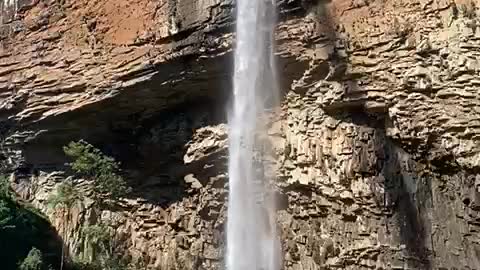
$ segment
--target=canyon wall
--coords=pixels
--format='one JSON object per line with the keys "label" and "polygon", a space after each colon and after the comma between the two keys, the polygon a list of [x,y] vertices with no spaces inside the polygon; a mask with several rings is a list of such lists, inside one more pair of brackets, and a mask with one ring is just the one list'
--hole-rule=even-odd
{"label": "canyon wall", "polygon": [[[234,22],[234,2],[229,0],[89,0],[10,0],[1,3],[0,60],[0,95],[2,154],[2,170],[12,175],[12,184],[20,195],[46,212],[63,236],[72,256],[89,257],[79,227],[103,221],[115,229],[115,239],[125,252],[125,257],[140,269],[221,269],[223,265],[225,210],[228,185],[226,170],[227,125],[225,116],[229,106]],[[283,96],[282,106],[269,119],[270,151],[263,157],[271,162],[277,180],[279,204],[278,222],[283,244],[285,269],[480,269],[480,80],[480,19],[479,1],[461,0],[285,0],[278,3],[277,51]],[[56,185],[69,176],[61,146],[79,138],[90,142],[120,161],[133,192],[114,209],[95,211],[88,200],[78,203],[67,221],[46,206],[45,201]]]}

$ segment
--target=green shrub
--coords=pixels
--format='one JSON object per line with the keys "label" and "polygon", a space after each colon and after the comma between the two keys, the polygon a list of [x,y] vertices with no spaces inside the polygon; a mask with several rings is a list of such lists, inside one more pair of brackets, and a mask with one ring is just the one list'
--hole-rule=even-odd
{"label": "green shrub", "polygon": [[[0,261],[2,262],[1,269],[38,270],[43,269],[47,270],[47,264],[56,265],[62,244],[58,240],[55,230],[51,226],[48,220],[40,211],[29,204],[19,201],[11,190],[8,178],[4,175],[0,175]],[[42,256],[42,251],[46,252],[47,256]]]}
{"label": "green shrub", "polygon": [[71,165],[72,169],[78,173],[87,177],[95,177],[99,175],[118,171],[119,169],[118,162],[117,164],[113,158],[104,155],[101,151],[85,141],[82,140],[77,142],[71,142],[66,146],[64,147],[64,151],[67,156],[71,157],[74,161]]}
{"label": "green shrub", "polygon": [[102,244],[105,246],[108,246],[108,244],[103,244],[105,243],[110,241],[112,236],[112,233],[109,227],[103,224],[98,224],[94,225],[90,225],[83,227],[82,231],[87,238],[91,241],[97,244]]}
{"label": "green shrub", "polygon": [[[0,269],[16,269],[20,266],[18,263],[23,261],[31,252],[33,257],[37,252],[32,250],[33,246],[44,252],[43,254],[48,254],[48,256],[43,256],[44,261],[52,265],[56,265],[59,260],[61,245],[54,230],[46,218],[37,211],[33,211],[33,206],[16,201],[14,196],[6,198],[0,198],[0,260],[2,263]],[[29,258],[25,263],[25,267],[30,264],[34,260]]]}
{"label": "green shrub", "polygon": [[42,253],[37,248],[33,247],[30,251],[27,256],[19,266],[19,270],[38,270],[42,269],[43,263]]}
{"label": "green shrub", "polygon": [[5,199],[0,199],[0,230],[4,230],[8,229],[9,226],[13,226],[12,225],[8,225],[11,223],[13,216],[11,212],[11,208],[9,206],[8,201],[4,200]]}
{"label": "green shrub", "polygon": [[80,260],[74,260],[71,268],[73,270],[103,270],[101,265],[97,263]]}
{"label": "green shrub", "polygon": [[54,209],[60,207],[62,207],[70,209],[74,203],[81,199],[82,197],[80,193],[71,182],[67,181],[67,182],[60,183],[57,187],[56,192],[50,195],[47,201],[49,207]]}
{"label": "green shrub", "polygon": [[80,175],[90,180],[94,181],[94,185],[93,189],[95,197],[102,198],[117,199],[127,194],[129,190],[124,179],[120,174],[119,163],[112,158],[105,155],[99,150],[94,147],[90,144],[84,141],[77,142],[72,142],[63,148],[66,155],[73,159],[71,166],[74,171]]}
{"label": "green shrub", "polygon": [[9,202],[11,201],[10,188],[7,177],[3,175],[0,175],[0,230],[8,229],[7,228],[7,226],[12,226],[8,224],[10,224],[12,220],[12,216],[11,209]]}
{"label": "green shrub", "polygon": [[10,191],[10,187],[8,179],[5,175],[0,175],[0,198],[6,198],[11,196]]}
{"label": "green shrub", "polygon": [[[110,201],[104,199],[116,200],[127,194],[129,190],[124,179],[120,174],[120,168],[118,163],[112,158],[107,156],[87,142],[83,141],[71,142],[63,149],[66,155],[72,159],[71,167],[73,171],[82,177],[93,182],[92,184],[93,198],[95,202],[94,207],[100,207],[105,203]],[[82,233],[92,248],[92,252],[99,256],[94,256],[94,262],[82,261],[73,261],[73,269],[84,270],[97,270],[121,269],[110,265],[119,265],[113,259],[118,257],[112,252],[113,248],[112,241],[113,235],[108,226],[101,225],[93,225],[82,227]],[[50,208],[56,209],[60,208],[63,212],[63,219],[68,220],[74,203],[83,199],[83,195],[75,184],[71,181],[65,181],[57,186],[56,192],[52,193],[49,197],[47,201]],[[62,248],[62,263],[65,253]],[[59,267],[63,269],[63,264]],[[62,234],[66,234],[65,230]]]}
{"label": "green shrub", "polygon": [[80,260],[77,260],[73,262],[72,270],[121,270],[138,269],[136,268],[129,268],[127,264],[121,260],[119,260],[115,255],[114,257],[106,258],[101,262],[95,261],[97,262],[88,262]]}
{"label": "green shrub", "polygon": [[[48,206],[53,209],[58,209],[58,208],[62,209],[64,222],[68,222],[70,217],[70,213],[74,204],[82,198],[79,192],[75,187],[71,181],[65,181],[67,182],[60,183],[57,187],[56,192],[51,194],[47,201]],[[63,265],[65,257],[65,253],[64,246],[62,246],[61,253],[60,270],[63,270]],[[61,233],[64,235],[66,234],[65,230],[65,226],[63,227],[64,231]]]}
{"label": "green shrub", "polygon": [[114,232],[111,227],[101,223],[98,224],[86,226],[82,228],[82,232],[88,242],[91,246],[94,258],[93,262],[75,261],[76,269],[81,270],[85,269],[92,270],[124,270],[128,269],[128,263],[122,258],[117,246],[115,246],[114,240]]}

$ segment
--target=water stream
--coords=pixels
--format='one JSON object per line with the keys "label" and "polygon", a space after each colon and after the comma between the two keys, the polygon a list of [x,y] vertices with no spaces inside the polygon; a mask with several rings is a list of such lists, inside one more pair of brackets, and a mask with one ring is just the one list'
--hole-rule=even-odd
{"label": "water stream", "polygon": [[260,138],[266,134],[266,130],[264,116],[268,108],[274,106],[278,98],[278,90],[273,53],[274,47],[273,31],[275,23],[275,0],[237,0],[237,22],[234,79],[234,97],[233,108],[229,116],[229,193],[228,210],[226,266],[228,270],[279,270],[281,262],[280,247],[276,229],[275,214],[275,199],[270,187],[272,179],[265,176],[264,163],[262,157],[265,146]]}

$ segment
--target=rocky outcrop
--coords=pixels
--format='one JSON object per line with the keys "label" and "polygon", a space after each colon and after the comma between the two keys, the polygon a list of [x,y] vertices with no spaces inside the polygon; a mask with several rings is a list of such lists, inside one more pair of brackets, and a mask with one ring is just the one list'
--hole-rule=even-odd
{"label": "rocky outcrop", "polygon": [[[283,238],[286,269],[480,269],[479,217],[480,205],[480,95],[478,82],[479,2],[474,0],[330,1],[294,1],[279,1],[281,14],[277,30],[277,52],[284,96],[281,110],[272,117],[269,133],[273,152],[264,158],[275,161],[281,209],[278,218]],[[226,125],[224,111],[229,96],[234,1],[33,1],[2,1],[2,19],[0,68],[3,152],[6,167],[15,169],[17,190],[41,207],[49,190],[68,175],[51,172],[64,170],[61,146],[72,140],[83,138],[120,160],[135,192],[118,209],[93,213],[81,205],[69,224],[52,216],[59,229],[67,226],[65,238],[73,253],[83,253],[77,225],[102,219],[116,229],[118,240],[131,260],[153,269],[217,269],[222,267],[224,216],[226,193]]]}
{"label": "rocky outcrop", "polygon": [[288,98],[289,103],[287,121],[286,152],[281,172],[289,202],[288,211],[282,217],[284,238],[291,239],[287,244],[287,265],[291,265],[293,269],[316,269],[320,264],[329,269],[452,269],[458,266],[462,269],[475,268],[478,264],[478,243],[476,237],[478,226],[477,208],[471,200],[478,192],[475,188],[476,174],[452,169],[417,160],[389,137],[383,124],[384,119],[377,119],[360,112],[340,114],[333,117],[325,115],[318,109],[315,96],[302,96],[291,94]]}

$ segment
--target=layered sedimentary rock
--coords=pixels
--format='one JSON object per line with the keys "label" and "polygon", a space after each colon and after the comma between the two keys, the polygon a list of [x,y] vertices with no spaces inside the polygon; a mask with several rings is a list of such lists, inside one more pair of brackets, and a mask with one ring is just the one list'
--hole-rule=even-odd
{"label": "layered sedimentary rock", "polygon": [[[266,156],[275,168],[281,209],[278,216],[287,269],[480,269],[480,92],[479,73],[480,23],[478,1],[458,0],[297,1],[281,1],[277,38],[279,66],[284,94],[283,105],[271,118],[270,138],[273,150]],[[225,201],[228,187],[225,166],[228,128],[224,116],[229,96],[234,2],[229,0],[207,1],[47,1],[3,1],[2,10],[0,73],[3,167],[14,174],[14,185],[20,194],[48,212],[73,253],[86,257],[79,226],[103,220],[115,228],[118,241],[132,262],[154,269],[219,269],[223,264]],[[117,211],[92,212],[88,201],[78,205],[67,223],[43,205],[54,185],[67,177],[61,146],[77,138],[90,141],[120,161],[134,190]]]}

